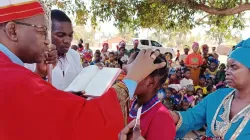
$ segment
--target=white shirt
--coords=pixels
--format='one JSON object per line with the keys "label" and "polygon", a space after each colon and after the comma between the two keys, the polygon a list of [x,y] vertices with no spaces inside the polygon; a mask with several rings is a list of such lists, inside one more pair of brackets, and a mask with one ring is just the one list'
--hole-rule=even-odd
{"label": "white shirt", "polygon": [[106,61],[105,56],[106,54],[107,58],[109,56],[109,52],[107,51],[108,52],[103,52],[101,53],[102,61],[105,62]]}
{"label": "white shirt", "polygon": [[185,59],[186,59],[188,55],[184,54],[180,55],[180,58],[179,58],[181,62],[183,60],[185,64]]}
{"label": "white shirt", "polygon": [[190,79],[183,78],[180,82],[181,87],[185,87],[189,85],[193,85],[193,81],[194,80]]}
{"label": "white shirt", "polygon": [[[52,71],[52,85],[58,89],[61,90],[65,90],[76,77],[81,71],[83,68],[80,59],[80,55],[75,51],[71,49],[70,48],[66,55],[66,57],[60,58],[56,66]],[[35,71],[36,65],[34,64],[25,64],[25,67],[31,70],[31,71]]]}
{"label": "white shirt", "polygon": [[128,62],[129,58],[127,55],[125,55],[120,59],[124,64],[124,62]]}

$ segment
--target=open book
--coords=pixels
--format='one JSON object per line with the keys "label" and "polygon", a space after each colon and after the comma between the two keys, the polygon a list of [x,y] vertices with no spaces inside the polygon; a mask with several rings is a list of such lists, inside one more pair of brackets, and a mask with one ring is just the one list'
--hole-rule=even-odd
{"label": "open book", "polygon": [[112,85],[115,81],[119,75],[121,71],[121,69],[117,68],[108,68],[104,67],[104,68],[100,70],[97,66],[93,65],[91,66],[89,66],[83,69],[73,81],[65,90],[65,91],[70,92],[77,92],[84,91],[87,93],[84,95],[92,96],[97,97],[95,96],[100,96],[108,90]]}

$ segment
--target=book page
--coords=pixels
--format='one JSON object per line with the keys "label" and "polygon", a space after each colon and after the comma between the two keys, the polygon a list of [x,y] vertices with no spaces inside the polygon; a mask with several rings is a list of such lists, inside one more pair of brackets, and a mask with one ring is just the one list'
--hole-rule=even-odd
{"label": "book page", "polygon": [[91,82],[90,82],[85,91],[86,93],[86,95],[95,96],[100,96],[108,90],[112,85],[115,81],[119,75],[121,71],[121,69],[117,68],[103,68],[103,69],[99,71]]}
{"label": "book page", "polygon": [[85,90],[88,85],[98,72],[99,71],[100,71],[98,67],[94,65],[93,65],[82,69],[82,70],[72,82],[65,90],[65,91],[70,92],[74,92],[85,91]]}

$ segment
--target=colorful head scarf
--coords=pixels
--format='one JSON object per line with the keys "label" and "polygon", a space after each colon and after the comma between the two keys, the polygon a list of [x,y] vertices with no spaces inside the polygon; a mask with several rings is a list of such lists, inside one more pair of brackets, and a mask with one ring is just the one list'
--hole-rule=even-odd
{"label": "colorful head scarf", "polygon": [[120,48],[122,45],[126,45],[126,43],[123,39],[119,44]]}
{"label": "colorful head scarf", "polygon": [[139,41],[138,39],[137,39],[133,41],[134,45],[136,42],[138,45]]}
{"label": "colorful head scarf", "polygon": [[185,44],[184,49],[189,49],[190,51],[190,46],[186,45]]}
{"label": "colorful head scarf", "polygon": [[107,46],[109,49],[109,44],[105,42],[102,44],[103,47],[101,51],[102,53],[104,50],[104,46]]}
{"label": "colorful head scarf", "polygon": [[199,43],[195,42],[194,42],[192,46],[193,50],[195,48],[199,48]]}
{"label": "colorful head scarf", "polygon": [[235,46],[237,47],[234,51],[233,50],[229,56],[229,58],[231,58],[239,62],[243,65],[250,69],[250,60],[249,62],[250,58],[250,38],[246,39],[248,40],[241,41],[238,45]]}
{"label": "colorful head scarf", "polygon": [[118,52],[121,48],[125,48],[126,44],[127,43],[123,40],[122,40],[117,47]]}
{"label": "colorful head scarf", "polygon": [[203,44],[205,45],[202,45],[202,50],[204,50],[208,49],[208,45],[207,44]]}

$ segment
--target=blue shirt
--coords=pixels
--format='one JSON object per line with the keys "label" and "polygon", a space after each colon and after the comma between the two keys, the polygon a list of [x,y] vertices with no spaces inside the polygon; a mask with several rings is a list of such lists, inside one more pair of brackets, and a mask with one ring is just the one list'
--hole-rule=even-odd
{"label": "blue shirt", "polygon": [[164,88],[160,88],[162,89],[158,90],[158,94],[162,94],[164,99],[166,99],[166,93]]}
{"label": "blue shirt", "polygon": [[[12,62],[22,66],[24,66],[24,63],[13,53],[6,47],[0,43],[0,51],[1,51],[10,59],[11,59]],[[128,89],[130,98],[133,98],[137,85],[137,82],[136,82],[132,80],[127,79],[123,80],[123,81]]]}
{"label": "blue shirt", "polygon": [[0,43],[0,51],[4,53],[12,62],[22,66],[24,66],[24,63],[14,54],[7,48],[3,45]]}

